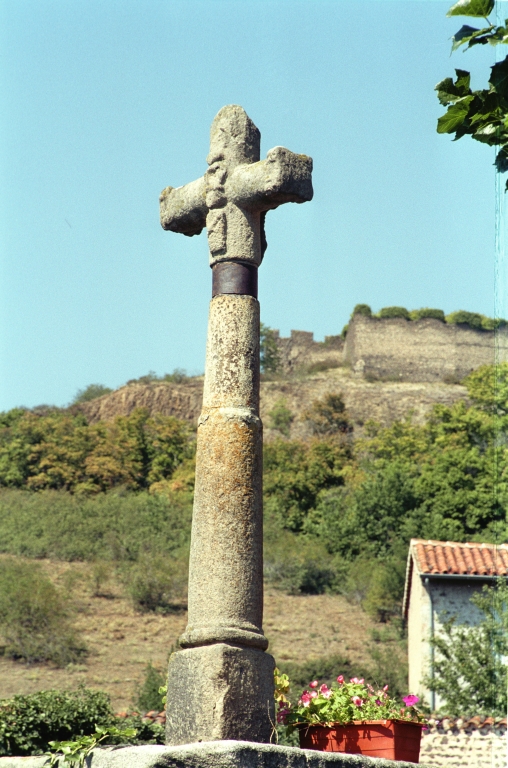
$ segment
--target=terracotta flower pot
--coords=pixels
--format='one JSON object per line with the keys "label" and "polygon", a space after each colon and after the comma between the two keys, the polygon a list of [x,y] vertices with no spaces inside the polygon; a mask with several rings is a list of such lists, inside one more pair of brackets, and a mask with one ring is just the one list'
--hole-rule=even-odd
{"label": "terracotta flower pot", "polygon": [[388,759],[418,763],[419,759],[422,725],[418,723],[398,720],[375,720],[377,721],[356,722],[345,725],[324,726],[324,725],[301,726],[299,734],[301,748],[331,752],[339,752],[353,754],[360,754]]}

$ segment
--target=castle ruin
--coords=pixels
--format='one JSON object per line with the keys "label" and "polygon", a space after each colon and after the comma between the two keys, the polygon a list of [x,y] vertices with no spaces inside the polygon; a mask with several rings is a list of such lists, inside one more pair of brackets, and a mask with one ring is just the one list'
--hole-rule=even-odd
{"label": "castle ruin", "polygon": [[291,331],[291,337],[281,338],[278,331],[274,331],[279,353],[280,367],[283,372],[290,373],[300,370],[310,372],[348,365],[356,376],[369,380],[392,381],[457,383],[475,369],[482,365],[508,361],[508,328],[504,327],[496,331],[475,329],[463,324],[449,324],[433,318],[426,318],[415,321],[399,318],[381,319],[357,314],[351,319],[345,340],[341,335],[325,337],[324,342],[315,342],[311,332]]}

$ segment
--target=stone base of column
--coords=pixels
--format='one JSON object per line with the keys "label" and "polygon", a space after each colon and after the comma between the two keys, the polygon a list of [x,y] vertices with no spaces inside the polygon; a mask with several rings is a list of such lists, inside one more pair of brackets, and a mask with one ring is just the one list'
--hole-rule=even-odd
{"label": "stone base of column", "polygon": [[268,743],[272,734],[274,719],[274,689],[273,674],[275,663],[273,657],[259,649],[217,643],[212,645],[183,649],[172,654],[169,661],[166,733],[166,744],[175,745],[218,740],[238,740]]}

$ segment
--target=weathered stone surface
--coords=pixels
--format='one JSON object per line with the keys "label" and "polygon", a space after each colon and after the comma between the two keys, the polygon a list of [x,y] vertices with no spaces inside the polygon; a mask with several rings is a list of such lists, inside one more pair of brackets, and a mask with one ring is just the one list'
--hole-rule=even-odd
{"label": "weathered stone surface", "polygon": [[[411,763],[335,753],[327,753],[273,745],[230,740],[189,744],[176,747],[151,746],[96,749],[87,760],[87,768],[413,768],[415,764]],[[47,758],[43,757],[5,757],[0,759],[0,768],[47,768]],[[420,768],[426,767],[420,763]]]}
{"label": "weathered stone surface", "polygon": [[266,246],[263,224],[265,212],[288,202],[302,203],[312,199],[312,159],[305,155],[294,153],[282,147],[276,147],[268,152],[266,160],[260,161],[260,132],[242,108],[236,105],[228,105],[221,109],[212,123],[210,138],[210,152],[207,158],[208,168],[203,177],[179,188],[166,187],[160,195],[160,220],[164,229],[190,236],[198,234],[207,226],[211,266],[220,261],[237,261],[260,265]]}
{"label": "weathered stone surface", "polygon": [[274,718],[273,695],[273,658],[259,649],[215,643],[207,646],[191,648],[172,654],[169,665],[168,681],[171,703],[167,710],[166,732],[173,745],[215,739],[237,739],[247,733],[251,742],[269,742]]}
{"label": "weathered stone surface", "polygon": [[[262,427],[259,414],[259,311],[256,270],[267,246],[263,228],[265,212],[285,202],[304,202],[312,198],[312,159],[277,146],[263,162],[259,162],[260,132],[241,107],[231,104],[220,111],[212,123],[208,167],[203,178],[178,189],[166,188],[160,196],[161,225],[166,229],[192,236],[207,226],[210,261],[217,277],[229,269],[231,280],[216,280],[210,307],[203,403],[198,424],[195,491],[189,568],[188,627],[179,641],[185,650],[171,655],[168,677],[168,696],[177,702],[167,719],[166,742],[173,745],[198,740],[238,738],[268,742],[273,718],[273,659],[263,654],[268,644],[262,629],[263,591],[262,532]],[[232,276],[249,272],[249,279],[242,283]]]}

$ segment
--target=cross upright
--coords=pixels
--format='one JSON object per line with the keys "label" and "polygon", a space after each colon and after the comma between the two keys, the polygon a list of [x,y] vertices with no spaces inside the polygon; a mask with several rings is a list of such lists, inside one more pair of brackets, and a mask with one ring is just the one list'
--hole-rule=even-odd
{"label": "cross upright", "polygon": [[265,652],[268,644],[262,628],[263,592],[262,521],[262,425],[259,416],[259,304],[257,300],[257,271],[265,250],[264,219],[267,211],[287,202],[303,203],[312,199],[312,158],[278,147],[268,151],[266,160],[260,161],[260,132],[240,106],[230,105],[220,110],[212,124],[208,169],[200,179],[178,188],[167,187],[159,196],[162,228],[190,236],[199,234],[206,225],[212,271],[212,298],[209,315],[203,405],[198,424],[195,489],[189,570],[188,625],[180,640],[181,650],[172,654],[169,664],[166,742],[172,745],[222,739],[269,742],[273,719],[273,658]]}

